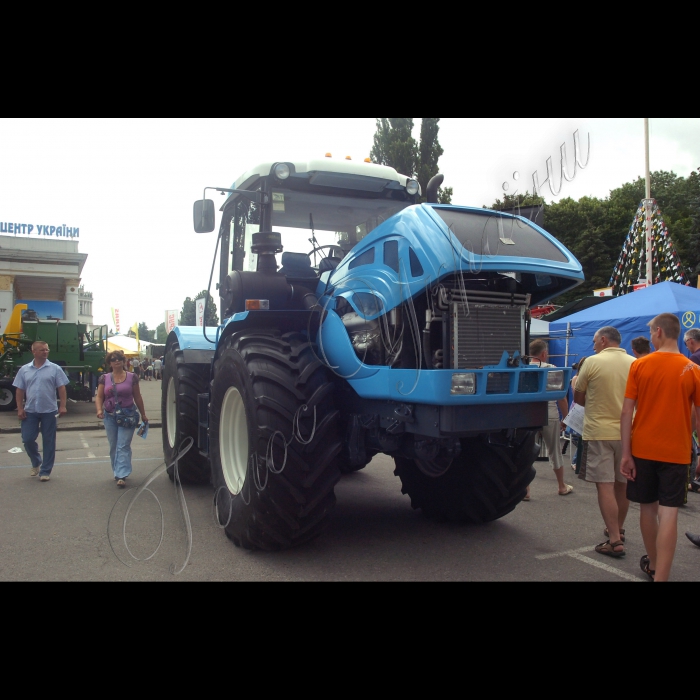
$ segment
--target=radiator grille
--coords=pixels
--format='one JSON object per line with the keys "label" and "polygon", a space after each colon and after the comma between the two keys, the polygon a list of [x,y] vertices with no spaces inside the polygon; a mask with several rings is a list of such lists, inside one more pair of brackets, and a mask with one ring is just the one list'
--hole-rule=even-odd
{"label": "radiator grille", "polygon": [[524,352],[524,326],[523,313],[527,307],[525,295],[513,295],[511,304],[511,294],[495,293],[466,292],[466,296],[458,290],[450,290],[452,329],[452,368],[457,369],[478,368],[499,363],[505,350],[510,354],[516,351]]}
{"label": "radiator grille", "polygon": [[506,373],[496,372],[489,372],[487,378],[486,394],[505,394],[509,392],[511,374]]}

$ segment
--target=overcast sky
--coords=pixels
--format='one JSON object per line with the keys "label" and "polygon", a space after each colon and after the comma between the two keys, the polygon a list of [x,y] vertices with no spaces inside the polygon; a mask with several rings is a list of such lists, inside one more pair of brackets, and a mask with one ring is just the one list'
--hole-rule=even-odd
{"label": "overcast sky", "polygon": [[[192,205],[206,186],[230,187],[237,177],[260,161],[307,160],[330,152],[336,157],[361,160],[370,154],[376,119],[269,119],[47,120],[0,119],[0,221],[80,227],[79,250],[88,255],[81,282],[94,294],[94,322],[112,325],[110,307],[120,308],[122,330],[139,320],[154,328],[164,320],[165,309],[181,308],[183,300],[207,286],[217,233],[195,234],[192,228]],[[551,156],[558,188],[560,145],[566,143],[571,175],[574,151],[573,133],[578,129],[584,153],[590,135],[590,155],[586,169],[577,169],[573,182],[564,182],[556,198],[544,184],[544,194],[548,202],[587,195],[606,197],[609,191],[644,174],[643,119],[467,119],[441,119],[439,138],[445,152],[439,164],[447,185],[454,188],[454,204],[481,206],[503,196],[505,182],[509,192],[532,190],[532,172],[537,171],[541,183],[546,177],[546,159]],[[650,169],[671,170],[684,177],[700,165],[700,119],[650,119]],[[218,305],[218,296],[213,285],[212,293]],[[421,122],[416,118],[416,138]]]}

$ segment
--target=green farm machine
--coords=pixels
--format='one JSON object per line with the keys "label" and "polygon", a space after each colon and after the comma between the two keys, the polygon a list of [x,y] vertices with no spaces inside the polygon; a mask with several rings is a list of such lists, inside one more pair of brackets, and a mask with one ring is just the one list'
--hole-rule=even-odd
{"label": "green farm machine", "polygon": [[12,385],[15,376],[21,366],[33,360],[31,345],[38,340],[45,341],[50,347],[50,361],[63,367],[70,380],[67,390],[68,398],[78,401],[92,401],[93,393],[97,379],[102,372],[106,349],[101,327],[89,333],[85,324],[56,320],[39,320],[33,312],[27,310],[27,304],[17,304],[14,309],[5,331],[0,337],[0,412],[16,409],[15,389]]}

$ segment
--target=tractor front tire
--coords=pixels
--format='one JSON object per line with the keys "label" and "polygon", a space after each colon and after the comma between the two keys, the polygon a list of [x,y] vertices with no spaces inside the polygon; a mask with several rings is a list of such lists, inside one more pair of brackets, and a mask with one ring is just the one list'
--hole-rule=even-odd
{"label": "tractor front tire", "polygon": [[490,442],[487,436],[462,440],[462,451],[445,473],[437,477],[428,476],[420,470],[414,460],[401,457],[395,458],[395,473],[402,481],[402,493],[410,495],[412,508],[420,508],[427,517],[441,521],[483,523],[498,519],[511,512],[525,496],[527,487],[536,475],[533,464],[540,448],[536,441],[537,430],[518,430],[511,441],[501,440]]}
{"label": "tractor front tire", "polygon": [[210,423],[210,451],[215,492],[215,504],[219,522],[235,545],[249,549],[280,550],[301,544],[317,536],[324,527],[335,504],[334,487],[340,477],[337,457],[341,449],[338,427],[338,414],[333,401],[333,386],[323,365],[316,356],[312,345],[302,334],[252,329],[230,336],[222,341],[220,354],[215,363],[211,392]]}
{"label": "tractor front tire", "polygon": [[208,483],[210,479],[210,469],[208,460],[198,452],[198,394],[207,392],[210,368],[206,365],[194,364],[189,365],[185,363],[183,354],[178,344],[174,344],[167,350],[163,368],[161,405],[163,426],[162,435],[164,456],[168,467],[167,471],[172,481],[175,477],[174,461],[185,439],[192,436],[194,442],[188,451],[178,461],[178,476],[182,483],[197,484]]}

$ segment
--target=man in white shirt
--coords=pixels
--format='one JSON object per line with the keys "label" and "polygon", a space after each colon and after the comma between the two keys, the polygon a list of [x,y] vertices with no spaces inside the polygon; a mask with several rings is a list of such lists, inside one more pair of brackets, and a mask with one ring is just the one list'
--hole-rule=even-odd
{"label": "man in white shirt", "polygon": [[[568,407],[565,397],[556,401],[548,401],[548,424],[542,428],[542,434],[549,456],[549,461],[552,467],[558,483],[558,494],[564,496],[573,492],[573,487],[564,482],[564,466],[561,448],[560,436],[563,425],[560,421],[560,411],[563,418],[568,414]],[[530,342],[529,353],[531,360],[531,364],[537,364],[541,367],[555,367],[547,361],[549,359],[547,343],[539,338]],[[530,488],[528,485],[525,500],[530,500]]]}
{"label": "man in white shirt", "polygon": [[[40,481],[48,481],[54,464],[55,456],[56,422],[57,414],[62,415],[67,413],[66,404],[67,397],[66,386],[69,380],[62,368],[48,360],[49,346],[45,341],[35,341],[32,345],[33,362],[22,366],[15,377],[13,384],[16,388],[16,396],[18,415],[21,422],[22,440],[32,465],[30,476],[40,475]],[[40,429],[42,434],[43,460],[36,442]],[[60,400],[60,407],[57,403],[56,395],[57,390]]]}

